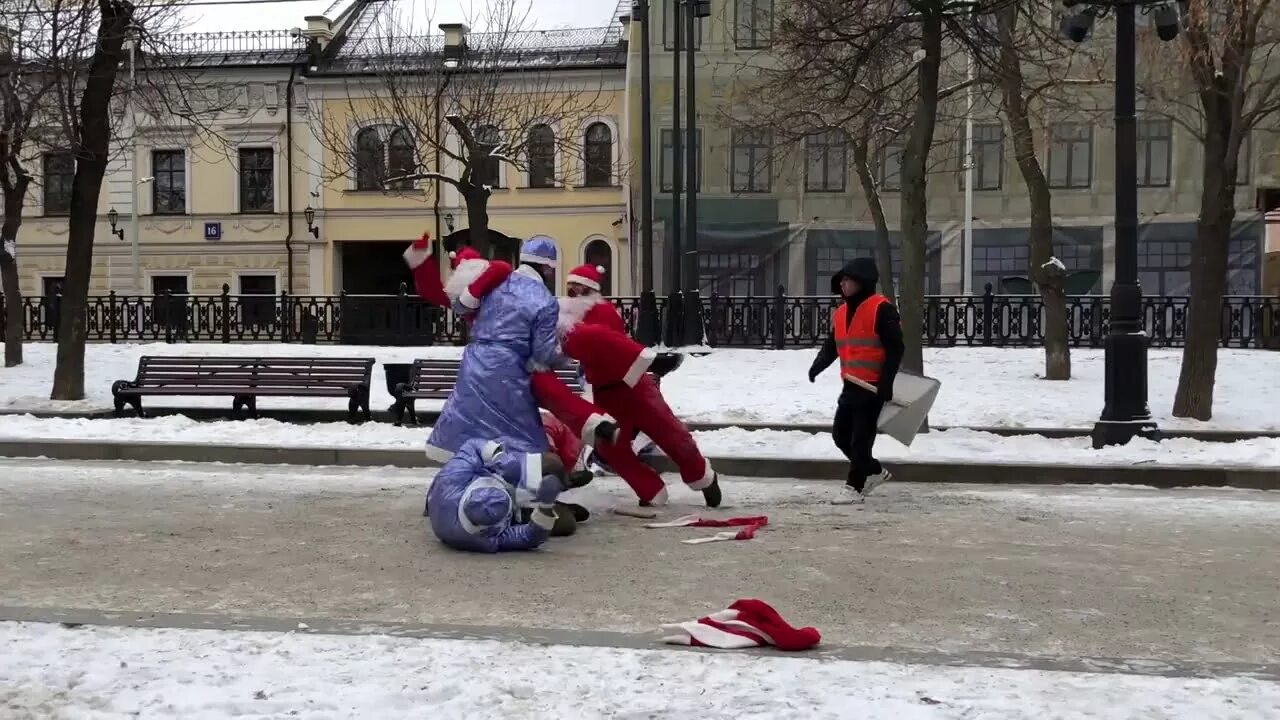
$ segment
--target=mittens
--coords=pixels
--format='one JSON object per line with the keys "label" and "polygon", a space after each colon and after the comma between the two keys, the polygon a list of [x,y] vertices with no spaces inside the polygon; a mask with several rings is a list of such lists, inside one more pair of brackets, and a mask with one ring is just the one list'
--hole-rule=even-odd
{"label": "mittens", "polygon": [[424,233],[421,237],[413,243],[412,247],[416,249],[425,249],[429,247],[431,239],[431,234],[429,231]]}

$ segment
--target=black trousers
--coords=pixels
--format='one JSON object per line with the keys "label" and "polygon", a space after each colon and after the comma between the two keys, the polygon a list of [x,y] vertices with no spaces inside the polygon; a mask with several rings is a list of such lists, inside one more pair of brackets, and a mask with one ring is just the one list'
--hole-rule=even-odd
{"label": "black trousers", "polygon": [[846,382],[839,399],[832,429],[833,440],[850,462],[847,484],[861,492],[864,488],[867,477],[882,472],[882,465],[872,454],[877,432],[877,421],[883,405],[876,393]]}

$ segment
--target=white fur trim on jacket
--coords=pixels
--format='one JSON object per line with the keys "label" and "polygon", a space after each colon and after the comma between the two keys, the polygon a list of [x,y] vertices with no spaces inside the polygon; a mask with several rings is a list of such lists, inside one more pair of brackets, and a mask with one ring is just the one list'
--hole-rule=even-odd
{"label": "white fur trim on jacket", "polygon": [[433,252],[430,244],[425,248],[419,248],[412,245],[404,252],[403,256],[406,262],[411,269],[416,269],[428,260],[432,256]]}
{"label": "white fur trim on jacket", "polygon": [[557,518],[554,508],[538,508],[533,511],[530,519],[532,524],[549,532],[553,529]]}
{"label": "white fur trim on jacket", "polygon": [[693,490],[702,490],[711,485],[716,479],[716,474],[709,461],[704,458],[705,467],[702,477],[687,483],[688,487]]}
{"label": "white fur trim on jacket", "polygon": [[473,282],[477,280],[489,267],[489,261],[484,259],[470,259],[462,262],[453,271],[444,287],[445,292],[452,301],[461,301],[463,294]]}
{"label": "white fur trim on jacket", "polygon": [[558,298],[559,310],[557,324],[557,329],[561,337],[565,336],[575,327],[582,322],[587,312],[596,305],[607,300],[602,295],[581,295],[583,296],[571,297],[563,296]]}
{"label": "white fur trim on jacket", "polygon": [[657,356],[656,351],[651,348],[645,347],[638,355],[624,377],[623,382],[630,387],[635,387]]}

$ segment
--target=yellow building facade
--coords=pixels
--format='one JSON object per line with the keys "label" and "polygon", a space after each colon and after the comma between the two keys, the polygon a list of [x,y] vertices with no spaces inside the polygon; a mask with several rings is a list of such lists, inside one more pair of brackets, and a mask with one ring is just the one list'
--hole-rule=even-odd
{"label": "yellow building facade", "polygon": [[[100,196],[91,294],[219,294],[225,286],[234,294],[385,294],[413,288],[400,252],[426,230],[439,237],[467,229],[467,209],[458,192],[446,183],[424,181],[393,191],[363,187],[351,158],[374,147],[393,154],[390,137],[402,123],[371,115],[386,87],[377,75],[358,70],[368,46],[355,36],[382,4],[359,1],[345,5],[339,17],[307,17],[305,29],[234,38],[235,53],[220,45],[230,34],[182,43],[220,56],[193,78],[216,87],[217,107],[193,123],[161,122],[125,107],[117,124],[117,145]],[[607,266],[613,294],[631,293],[625,178],[625,58],[616,29],[530,36],[553,51],[594,53],[600,61],[555,75],[556,86],[591,98],[590,113],[569,113],[541,121],[567,142],[556,145],[557,182],[536,188],[523,157],[502,164],[488,207],[490,230],[517,239],[543,234],[556,240],[561,252],[557,292],[569,270],[584,261]],[[70,179],[75,163],[55,153],[33,153],[27,162],[35,177],[18,243],[18,262],[24,296],[51,295],[60,286],[65,260]],[[608,177],[580,183],[584,141],[589,129],[599,149],[608,138]],[[432,138],[410,137],[417,169],[456,175],[460,164],[432,151]],[[328,128],[347,125],[351,145],[347,149]],[[527,71],[513,66],[509,82],[518,83]],[[514,138],[530,127],[501,128]],[[496,82],[508,82],[505,69]]]}

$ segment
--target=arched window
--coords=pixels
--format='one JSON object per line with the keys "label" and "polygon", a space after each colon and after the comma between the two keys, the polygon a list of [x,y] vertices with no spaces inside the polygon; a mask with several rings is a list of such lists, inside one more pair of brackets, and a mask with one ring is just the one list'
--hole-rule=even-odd
{"label": "arched window", "polygon": [[602,239],[596,239],[588,243],[584,250],[584,263],[590,265],[604,267],[605,271],[601,281],[601,293],[606,296],[612,296],[612,276],[613,272],[612,261],[612,249],[608,242]]}
{"label": "arched window", "polygon": [[[391,134],[387,145],[388,165],[388,177],[398,177],[408,175],[414,172],[416,168],[415,148],[413,140],[407,128],[397,128]],[[414,184],[412,180],[400,180],[388,186],[393,189],[402,190],[411,189]]]}
{"label": "arched window", "polygon": [[356,190],[381,190],[383,181],[386,176],[385,147],[378,127],[367,127],[358,132],[355,143]]}
{"label": "arched window", "polygon": [[608,125],[600,121],[589,126],[585,132],[584,155],[584,185],[590,187],[606,187],[612,185],[613,157],[613,144],[612,131]]}
{"label": "arched window", "polygon": [[555,187],[555,135],[551,127],[545,124],[533,125],[528,132],[527,144],[529,187],[536,188],[544,188]]}
{"label": "arched window", "polygon": [[[491,156],[487,156],[471,159],[472,181],[479,185],[488,185],[492,187],[501,187],[500,160]],[[478,128],[475,134],[477,142],[491,145],[495,145],[501,142],[501,134],[498,128],[492,125],[485,125]]]}

